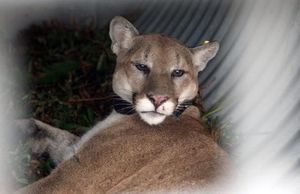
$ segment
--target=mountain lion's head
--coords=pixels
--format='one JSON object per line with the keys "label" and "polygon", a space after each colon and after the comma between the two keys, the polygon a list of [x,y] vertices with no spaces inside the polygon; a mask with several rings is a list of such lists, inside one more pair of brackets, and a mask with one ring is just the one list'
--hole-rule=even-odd
{"label": "mountain lion's head", "polygon": [[125,18],[117,16],[110,22],[110,35],[112,42],[112,50],[117,56],[117,63],[113,78],[113,89],[115,93],[125,100],[131,103],[142,120],[151,125],[155,125],[163,122],[166,117],[172,115],[176,109],[183,103],[191,100],[197,95],[198,87],[198,72],[203,70],[208,62],[215,56],[219,48],[219,44],[214,42],[193,48],[188,48],[174,39],[158,34],[140,35],[136,28],[128,21]]}

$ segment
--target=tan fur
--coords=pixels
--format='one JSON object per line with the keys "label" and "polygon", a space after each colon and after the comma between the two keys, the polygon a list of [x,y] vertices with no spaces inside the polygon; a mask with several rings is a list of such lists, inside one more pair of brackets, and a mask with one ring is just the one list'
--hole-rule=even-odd
{"label": "tan fur", "polygon": [[170,190],[182,191],[186,189],[200,189],[217,181],[223,173],[228,159],[226,153],[208,136],[201,122],[195,118],[195,110],[189,111],[179,119],[170,118],[161,125],[156,127],[147,125],[136,116],[129,116],[121,121],[117,127],[109,128],[101,132],[84,145],[80,151],[72,158],[59,165],[50,176],[31,185],[19,193],[42,193],[46,194],[51,193],[139,193],[143,192],[172,191]]}
{"label": "tan fur", "polygon": [[[187,99],[190,100],[194,98],[197,93],[197,77],[194,71],[190,53],[188,49],[175,40],[168,37],[157,34],[153,34],[149,35],[143,35],[135,38],[133,41],[134,46],[130,52],[125,54],[121,53],[118,57],[117,67],[115,72],[114,87],[122,88],[124,83],[128,82],[130,86],[130,91],[142,95],[149,92],[152,92],[156,94],[166,94],[174,100],[179,97],[182,92],[182,88],[192,87],[192,91]],[[133,64],[138,63],[149,65],[151,69],[151,71],[148,77],[143,76],[136,68]],[[176,79],[172,80],[171,75],[171,70],[177,68],[186,70],[186,73],[182,79]],[[122,91],[119,92],[122,96]],[[122,86],[115,86],[120,84]]]}
{"label": "tan fur", "polygon": [[[228,156],[210,137],[202,122],[197,108],[191,107],[178,118],[172,116],[175,106],[186,100],[192,100],[196,95],[198,86],[197,79],[198,71],[202,70],[210,59],[214,57],[218,49],[218,43],[213,43],[192,49],[188,48],[171,38],[156,34],[144,35],[139,35],[137,30],[125,18],[117,17],[111,22],[110,33],[112,40],[112,50],[117,56],[117,64],[113,78],[113,90],[124,99],[133,103],[138,113],[130,116],[113,114],[101,124],[97,125],[75,145],[76,153],[63,158],[70,158],[63,162],[47,177],[23,189],[19,193],[133,193],[150,192],[154,193],[175,191],[180,192],[196,189],[204,189],[220,180],[228,163]],[[155,109],[150,110],[154,106],[147,96],[150,93],[157,95],[166,95],[168,100]],[[146,74],[137,69],[136,64],[146,64],[150,72]],[[171,76],[174,69],[184,69],[186,73],[179,77]],[[149,109],[146,119],[140,116],[144,114],[142,109]],[[154,120],[156,116],[162,118]],[[72,150],[68,146],[65,150]],[[57,130],[57,135],[62,134]]]}
{"label": "tan fur", "polygon": [[[193,48],[188,48],[176,40],[159,34],[140,35],[133,25],[125,19],[121,17],[115,17],[110,24],[110,36],[112,40],[112,50],[117,56],[117,62],[115,72],[113,78],[113,88],[116,93],[124,99],[134,104],[137,112],[144,121],[151,125],[163,122],[165,118],[173,113],[177,106],[186,101],[190,101],[196,96],[198,89],[198,72],[203,70],[208,62],[215,56],[219,48],[219,44],[214,42]],[[154,106],[153,100],[152,96],[164,97],[164,103],[158,106]],[[185,72],[180,76],[173,76],[173,71],[179,70]],[[142,71],[136,66],[141,64],[144,65],[148,71]]]}

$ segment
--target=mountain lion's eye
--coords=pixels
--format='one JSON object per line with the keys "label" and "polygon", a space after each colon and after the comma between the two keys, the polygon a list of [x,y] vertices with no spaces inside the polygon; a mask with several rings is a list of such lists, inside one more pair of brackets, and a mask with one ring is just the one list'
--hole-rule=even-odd
{"label": "mountain lion's eye", "polygon": [[135,65],[137,69],[145,74],[149,74],[150,70],[148,66],[144,64],[135,64]]}
{"label": "mountain lion's eye", "polygon": [[173,70],[171,74],[172,77],[180,77],[184,75],[185,71],[180,69],[175,69],[177,70]]}

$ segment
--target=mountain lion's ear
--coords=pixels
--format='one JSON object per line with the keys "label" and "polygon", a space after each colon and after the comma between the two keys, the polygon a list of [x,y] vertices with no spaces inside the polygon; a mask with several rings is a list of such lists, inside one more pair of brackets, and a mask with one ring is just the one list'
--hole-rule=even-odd
{"label": "mountain lion's ear", "polygon": [[109,34],[112,41],[111,50],[116,54],[118,54],[121,49],[129,49],[132,45],[132,41],[133,37],[138,35],[139,33],[135,27],[127,20],[124,18],[120,16],[115,16],[110,23],[110,27]]}
{"label": "mountain lion's ear", "polygon": [[219,49],[219,43],[217,42],[210,42],[197,47],[191,49],[191,51],[193,55],[193,63],[195,68],[198,72],[204,70],[204,67],[205,69],[207,63],[213,58],[214,58],[217,53]]}

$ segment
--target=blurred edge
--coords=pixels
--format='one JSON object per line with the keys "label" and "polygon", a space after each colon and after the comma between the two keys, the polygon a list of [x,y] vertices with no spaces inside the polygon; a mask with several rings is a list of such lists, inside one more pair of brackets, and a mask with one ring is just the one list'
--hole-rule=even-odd
{"label": "blurred edge", "polygon": [[[14,114],[14,100],[25,83],[15,82],[19,79],[14,74],[14,64],[20,61],[10,51],[10,45],[19,30],[32,23],[55,17],[67,22],[74,18],[82,25],[91,17],[95,18],[98,26],[105,24],[115,15],[131,15],[138,29],[143,32],[160,32],[176,37],[190,46],[194,46],[205,40],[218,40],[221,44],[221,49],[218,55],[201,74],[199,79],[204,87],[203,94],[206,106],[210,107],[217,102],[222,101],[224,109],[218,114],[223,122],[230,121],[230,129],[238,135],[241,143],[235,153],[235,162],[245,175],[233,185],[235,193],[299,193],[299,185],[294,184],[299,180],[299,143],[300,89],[299,85],[300,71],[299,37],[300,31],[300,0],[294,0],[281,1],[277,0],[192,0],[162,1],[122,0],[106,1],[93,0],[83,1],[18,0],[20,1],[0,1],[0,34],[1,64],[0,87],[1,135],[1,175],[5,175],[6,147],[11,138],[7,132],[11,131]],[[8,185],[6,179],[2,176],[1,185]]]}

